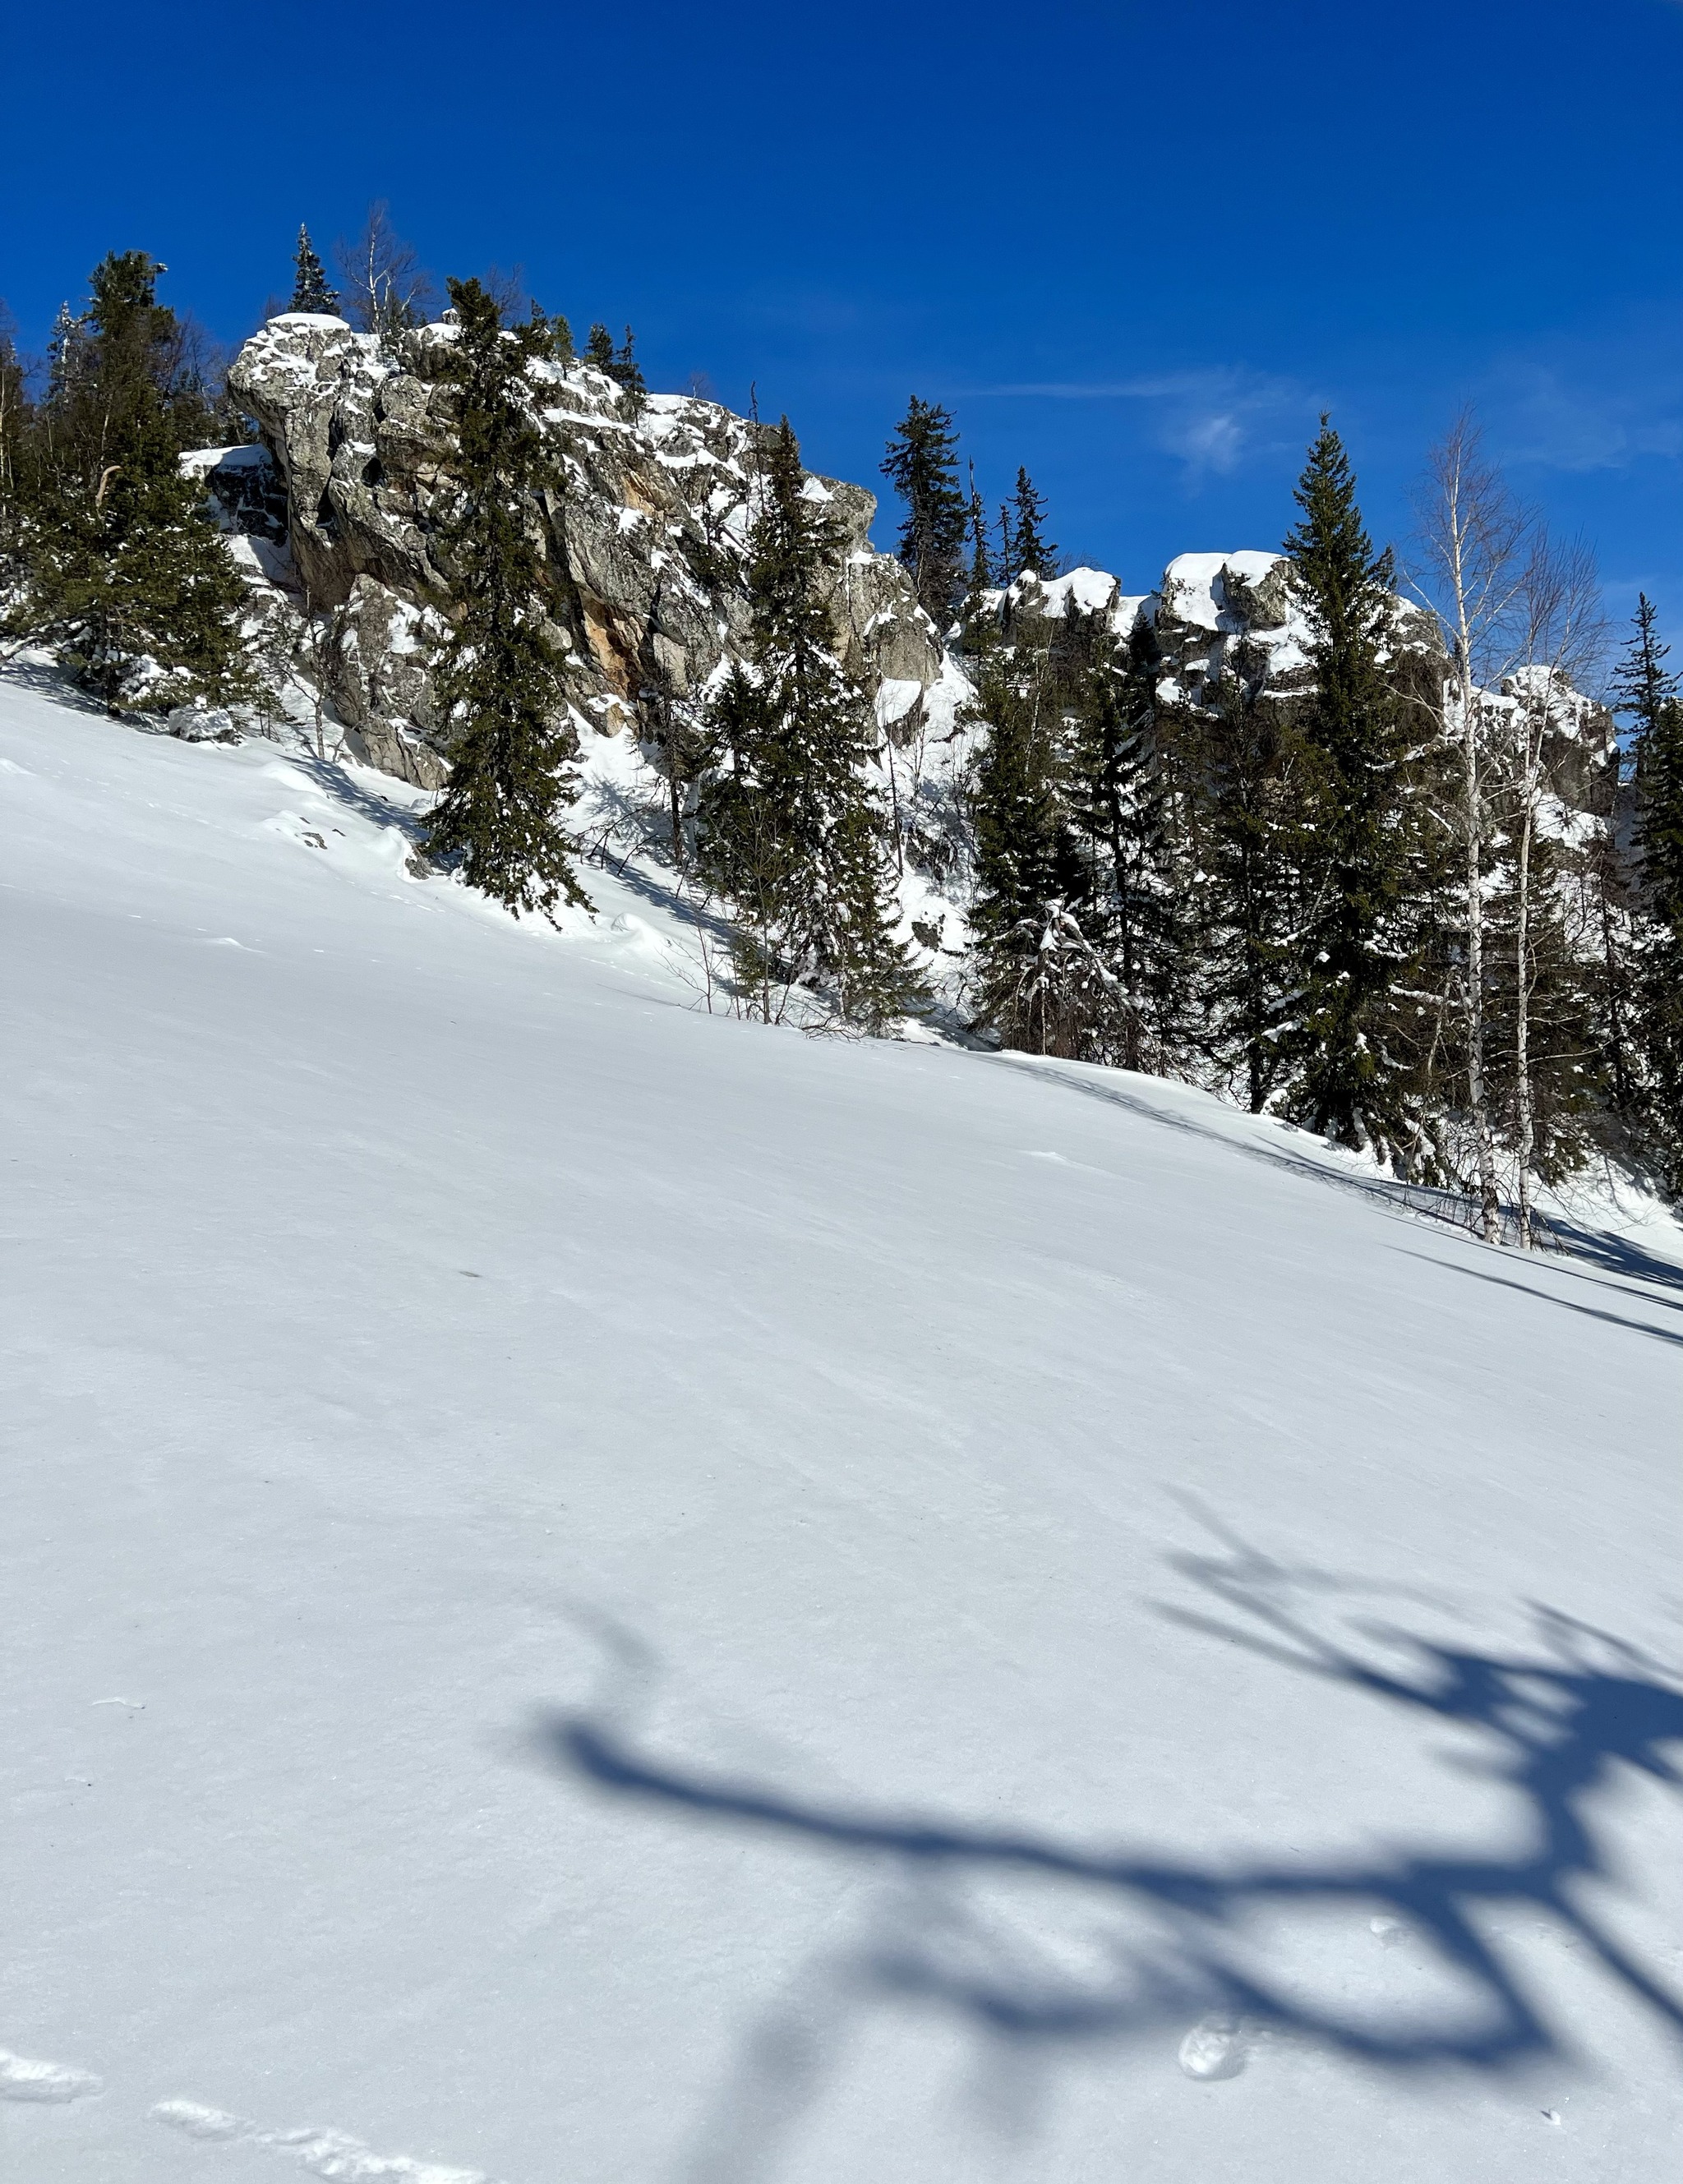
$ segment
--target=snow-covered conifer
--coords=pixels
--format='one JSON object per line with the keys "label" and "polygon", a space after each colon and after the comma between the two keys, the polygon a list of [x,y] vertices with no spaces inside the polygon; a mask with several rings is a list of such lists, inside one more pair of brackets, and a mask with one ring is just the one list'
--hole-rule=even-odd
{"label": "snow-covered conifer", "polygon": [[339,295],[327,282],[324,267],[311,244],[306,227],[301,224],[294,257],[295,277],[293,294],[288,308],[292,312],[337,315],[339,310]]}
{"label": "snow-covered conifer", "polygon": [[1397,640],[1392,555],[1374,550],[1357,505],[1355,480],[1340,437],[1324,415],[1295,493],[1302,518],[1285,542],[1294,599],[1307,620],[1312,688],[1303,703],[1301,783],[1308,820],[1303,923],[1299,934],[1301,991],[1294,1041],[1300,1083],[1294,1102],[1309,1125],[1347,1144],[1398,1146],[1413,1136],[1407,1099],[1413,1022],[1398,1021],[1396,1002],[1414,990],[1407,972],[1417,940],[1409,906],[1419,814],[1408,774],[1409,729],[1386,661]]}
{"label": "snow-covered conifer", "polygon": [[738,908],[738,978],[759,1012],[774,1013],[773,996],[800,983],[827,993],[844,1020],[879,1029],[917,996],[904,947],[893,938],[886,818],[866,771],[878,738],[868,699],[838,660],[822,579],[840,544],[822,500],[809,495],[797,442],[786,418],[768,435],[750,563],[750,660],[727,671],[714,696],[710,719],[719,761],[701,799],[702,873]]}
{"label": "snow-covered conifer", "polygon": [[458,390],[457,434],[447,463],[454,502],[443,532],[443,560],[452,578],[451,627],[434,677],[439,705],[455,731],[449,780],[428,819],[428,854],[460,862],[466,880],[514,911],[551,915],[558,901],[584,904],[561,814],[577,794],[571,765],[577,749],[566,705],[561,652],[546,624],[555,577],[545,551],[538,496],[561,485],[558,458],[546,440],[525,375],[528,360],[549,353],[547,322],[504,329],[499,306],[477,279],[448,283],[457,320],[454,339],[432,351],[432,370]]}
{"label": "snow-covered conifer", "polygon": [[1105,608],[1080,609],[1073,593],[1055,627],[1047,659],[1057,703],[1067,720],[1067,821],[1081,874],[1071,908],[1108,972],[1116,1006],[1106,1011],[1117,1041],[1106,1058],[1132,1068],[1157,1072],[1169,1066],[1184,1034],[1190,996],[1192,938],[1184,892],[1176,885],[1172,844],[1170,747],[1158,731],[1153,635],[1146,627],[1126,646],[1116,633]]}
{"label": "snow-covered conifer", "polygon": [[958,483],[956,437],[949,411],[914,395],[888,444],[880,471],[891,481],[905,507],[898,544],[899,560],[910,571],[920,604],[944,634],[952,623],[965,588],[964,548],[972,514]]}
{"label": "snow-covered conifer", "polygon": [[1060,549],[1046,538],[1046,504],[1025,468],[1020,466],[1011,499],[1001,513],[1006,563],[1001,581],[1008,582],[1025,572],[1045,580],[1056,575]]}
{"label": "snow-covered conifer", "polygon": [[143,252],[109,254],[92,272],[87,310],[58,330],[42,431],[36,437],[26,526],[20,543],[23,578],[5,621],[11,632],[59,646],[63,658],[109,707],[167,708],[197,697],[220,705],[251,696],[254,679],[240,629],[246,589],[219,536],[198,480],[182,476],[178,456],[202,432],[207,412],[203,387],[176,313],[156,301],[157,263]]}
{"label": "snow-covered conifer", "polygon": [[1635,999],[1643,1078],[1644,1119],[1649,1150],[1669,1190],[1683,1195],[1683,708],[1679,677],[1663,666],[1669,649],[1657,637],[1658,612],[1644,595],[1615,680],[1613,702],[1634,721],[1638,866],[1638,932]]}

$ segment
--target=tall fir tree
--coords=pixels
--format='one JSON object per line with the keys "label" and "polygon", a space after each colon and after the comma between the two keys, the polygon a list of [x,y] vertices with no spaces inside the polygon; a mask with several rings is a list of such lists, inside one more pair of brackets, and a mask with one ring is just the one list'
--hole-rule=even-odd
{"label": "tall fir tree", "polygon": [[1288,1033],[1301,994],[1301,937],[1306,922],[1305,880],[1313,864],[1306,787],[1314,768],[1291,708],[1267,694],[1258,664],[1241,645],[1226,664],[1212,703],[1185,723],[1197,784],[1194,823],[1197,873],[1192,911],[1198,929],[1201,1042],[1207,1058],[1238,1088],[1251,1112],[1262,1112],[1282,1085],[1291,1055]]}
{"label": "tall fir tree", "polygon": [[114,713],[125,706],[161,710],[193,698],[221,705],[253,697],[256,677],[241,634],[246,588],[222,543],[200,482],[182,474],[179,454],[199,439],[207,421],[205,392],[176,314],[156,300],[157,262],[139,252],[109,255],[92,274],[87,310],[56,328],[48,393],[35,444],[26,523],[20,548],[23,578],[4,622],[10,632],[52,644]]}
{"label": "tall fir tree", "polygon": [[1325,415],[1294,494],[1303,515],[1285,542],[1292,594],[1308,626],[1309,667],[1314,681],[1301,714],[1311,828],[1305,920],[1300,934],[1301,993],[1296,1041],[1301,1113],[1313,1128],[1353,1146],[1397,1147],[1412,1140],[1410,1036],[1419,1028],[1407,972],[1412,945],[1408,897],[1418,812],[1410,796],[1407,731],[1385,660],[1396,639],[1391,555],[1374,551],[1360,515],[1353,474],[1340,437]]}
{"label": "tall fir tree", "polygon": [[1658,637],[1658,611],[1643,595],[1614,681],[1613,702],[1633,722],[1636,848],[1637,946],[1635,973],[1636,1032],[1642,1069],[1642,1107],[1647,1149],[1665,1187],[1674,1196],[1683,1197],[1683,707],[1679,677],[1664,666],[1669,649]]}
{"label": "tall fir tree", "polygon": [[589,328],[584,360],[609,377],[617,380],[619,359],[611,335],[605,324],[597,321]]}
{"label": "tall fir tree", "polygon": [[574,361],[575,351],[571,326],[565,315],[548,315],[534,301],[530,304],[528,323],[536,351],[553,361],[565,365]]}
{"label": "tall fir tree", "polygon": [[889,443],[880,471],[892,482],[906,509],[898,543],[898,557],[911,575],[920,604],[943,636],[951,626],[965,593],[964,549],[972,513],[958,483],[957,438],[949,411],[914,395]]}
{"label": "tall fir tree", "polygon": [[339,315],[340,297],[328,283],[322,264],[311,244],[306,226],[301,224],[294,257],[295,277],[289,311],[332,316]]}
{"label": "tall fir tree", "polygon": [[990,593],[994,588],[995,565],[989,542],[989,526],[984,504],[976,486],[973,463],[970,467],[967,514],[967,565],[956,644],[966,655],[977,655],[987,649],[997,636],[998,617]]}
{"label": "tall fir tree", "polygon": [[441,533],[442,559],[452,581],[451,627],[434,675],[440,710],[454,732],[449,777],[426,822],[428,855],[460,863],[465,880],[513,911],[552,916],[559,901],[588,906],[561,814],[578,793],[571,768],[577,741],[569,722],[560,649],[546,625],[546,607],[555,604],[554,570],[544,549],[541,495],[565,489],[564,471],[543,431],[526,366],[550,353],[547,321],[504,327],[500,308],[477,279],[447,284],[456,318],[454,339],[433,349],[432,370],[456,390],[457,430],[445,466],[454,503]]}
{"label": "tall fir tree", "polygon": [[983,498],[976,485],[973,463],[970,467],[967,505],[967,597],[973,599],[993,587],[995,575],[994,564],[988,541],[988,525]]}
{"label": "tall fir tree", "polygon": [[1060,549],[1047,537],[1045,500],[1034,487],[1026,468],[1019,467],[1016,484],[1005,513],[1006,566],[1003,578],[1008,582],[1022,573],[1029,573],[1045,582],[1056,575]]}
{"label": "tall fir tree", "polygon": [[17,349],[12,323],[3,304],[0,304],[0,595],[15,581],[16,559],[21,542],[25,469],[32,418],[28,375]]}
{"label": "tall fir tree", "polygon": [[991,644],[972,666],[976,696],[972,716],[987,727],[969,783],[968,804],[975,841],[976,889],[972,908],[978,1024],[993,1029],[1008,1047],[1078,1059],[1114,1060],[1122,997],[1072,907],[1084,894],[1084,867],[1069,811],[1073,726],[1052,654],[1052,631],[1045,618],[1024,611],[1013,622],[1009,641]]}
{"label": "tall fir tree", "polygon": [[844,1021],[878,1031],[920,996],[905,950],[894,938],[887,818],[866,771],[878,741],[869,699],[839,663],[825,590],[841,541],[822,504],[808,499],[798,444],[786,417],[767,437],[750,561],[750,655],[722,678],[709,713],[718,763],[702,791],[699,855],[703,876],[736,905],[738,983],[760,1014],[778,1013],[778,997],[799,984],[826,994]]}
{"label": "tall fir tree", "polygon": [[628,324],[624,327],[622,341],[608,367],[610,376],[616,380],[631,405],[639,411],[646,399],[647,389],[644,375],[635,356],[635,341],[632,327]]}
{"label": "tall fir tree", "polygon": [[1184,900],[1174,880],[1166,745],[1158,732],[1155,638],[1145,626],[1124,646],[1104,609],[1083,610],[1072,597],[1055,628],[1048,657],[1055,689],[1067,725],[1066,813],[1080,873],[1069,908],[1112,980],[1104,1013],[1114,1033],[1114,1048],[1102,1057],[1134,1069],[1161,1073],[1173,1065],[1184,1034],[1190,969]]}

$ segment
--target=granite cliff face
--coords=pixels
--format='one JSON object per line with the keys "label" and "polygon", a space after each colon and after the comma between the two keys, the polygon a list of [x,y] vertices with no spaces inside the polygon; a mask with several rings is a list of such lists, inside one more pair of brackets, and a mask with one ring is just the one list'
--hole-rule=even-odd
{"label": "granite cliff face", "polygon": [[[192,455],[253,585],[254,618],[271,652],[322,692],[359,756],[422,788],[439,785],[447,772],[449,735],[435,706],[429,660],[451,609],[451,575],[441,537],[454,390],[427,371],[429,348],[454,337],[447,325],[414,329],[392,350],[338,319],[291,313],[274,319],[244,347],[231,372],[231,388],[259,426],[265,445]],[[600,370],[577,362],[530,365],[534,404],[554,441],[566,485],[542,502],[543,545],[555,574],[549,610],[567,665],[568,696],[580,734],[655,741],[670,710],[699,710],[715,670],[747,644],[746,551],[757,470],[757,426],[711,401],[657,393],[634,403]],[[1208,705],[1223,671],[1234,668],[1283,698],[1306,687],[1307,636],[1277,553],[1182,554],[1149,593],[1125,593],[1115,577],[1085,567],[1046,582],[1026,574],[996,597],[1003,622],[1102,610],[1122,639],[1146,644],[1167,704]],[[914,791],[962,772],[967,737],[953,737],[970,688],[917,602],[906,571],[868,543],[876,498],[863,487],[809,474],[805,490],[833,516],[842,544],[830,576],[837,650],[872,695],[890,745],[911,751]],[[1574,696],[1551,724],[1546,769],[1569,834],[1571,811],[1600,809],[1611,793],[1611,717]],[[1426,617],[1399,600],[1405,643],[1433,644]]]}
{"label": "granite cliff face", "polygon": [[[441,464],[449,445],[452,389],[426,374],[428,345],[451,338],[447,326],[415,329],[394,355],[339,320],[293,313],[274,319],[244,347],[230,375],[232,391],[258,422],[273,467],[266,490],[242,454],[237,478],[214,469],[207,481],[231,528],[247,532],[282,508],[289,568],[276,573],[315,621],[316,665],[331,700],[372,763],[426,787],[443,780],[449,739],[433,702],[427,658],[451,601],[451,575],[440,542]],[[569,697],[582,727],[649,734],[665,707],[697,705],[718,662],[746,644],[745,546],[751,518],[758,427],[710,401],[655,394],[634,404],[612,380],[587,365],[531,365],[535,402],[562,458],[567,488],[543,501],[543,546],[555,572],[550,610],[568,666]],[[943,667],[940,644],[900,565],[867,543],[876,499],[861,487],[809,475],[806,493],[828,505],[844,543],[830,594],[839,652],[897,723],[909,722]]]}

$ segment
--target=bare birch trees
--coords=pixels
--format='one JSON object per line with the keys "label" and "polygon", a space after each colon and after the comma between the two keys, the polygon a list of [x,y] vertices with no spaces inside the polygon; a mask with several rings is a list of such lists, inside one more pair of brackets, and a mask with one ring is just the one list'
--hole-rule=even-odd
{"label": "bare birch trees", "polygon": [[1481,1232],[1494,1241],[1500,1228],[1500,1200],[1485,1052],[1484,870],[1487,822],[1484,769],[1485,687],[1507,664],[1503,653],[1520,577],[1525,522],[1495,467],[1484,458],[1476,422],[1464,411],[1430,453],[1418,502],[1423,589],[1442,627],[1448,659],[1439,688],[1437,721],[1445,741],[1459,756],[1459,799],[1456,817],[1463,872],[1464,958],[1460,982],[1467,1086],[1467,1114],[1478,1184]]}
{"label": "bare birch trees", "polygon": [[[1485,1239],[1497,1241],[1502,1222],[1495,1079],[1507,1079],[1506,1135],[1511,1150],[1520,1242],[1534,1241],[1534,1200],[1540,1150],[1534,1029],[1540,916],[1548,914],[1538,887],[1539,850],[1551,738],[1577,723],[1580,688],[1597,658],[1602,627],[1593,558],[1583,544],[1552,542],[1541,521],[1517,502],[1482,448],[1476,422],[1464,412],[1431,451],[1418,499],[1419,592],[1438,620],[1446,657],[1431,709],[1446,753],[1454,753],[1454,830],[1458,838],[1462,924],[1456,984],[1461,1024],[1465,1125]],[[1505,990],[1504,1054],[1492,1052],[1492,991]],[[1499,860],[1506,915],[1500,934],[1491,935],[1491,894]],[[1509,960],[1498,965],[1490,956],[1494,937]]]}

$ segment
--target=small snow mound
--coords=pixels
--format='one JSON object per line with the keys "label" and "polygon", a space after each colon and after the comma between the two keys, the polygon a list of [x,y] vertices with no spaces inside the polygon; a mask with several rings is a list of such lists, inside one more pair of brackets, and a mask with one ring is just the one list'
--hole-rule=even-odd
{"label": "small snow mound", "polygon": [[1181,2042],[1178,2054],[1179,2067],[1186,2076],[1202,2082],[1234,2078],[1242,2072],[1248,2057],[1241,2020],[1220,2013],[1207,2014],[1189,2031]]}
{"label": "small snow mound", "polygon": [[64,2104],[96,2094],[101,2090],[103,2081],[92,2073],[46,2060],[29,2059],[0,2048],[0,2100]]}
{"label": "small snow mound", "polygon": [[150,2112],[152,2118],[202,2140],[229,2140],[247,2133],[252,2128],[237,2115],[187,2100],[170,2100],[155,2104]]}
{"label": "small snow mound", "polygon": [[1055,617],[1066,615],[1072,602],[1078,611],[1085,613],[1106,610],[1114,604],[1119,594],[1119,583],[1113,576],[1093,567],[1081,566],[1044,584],[1047,612]]}

